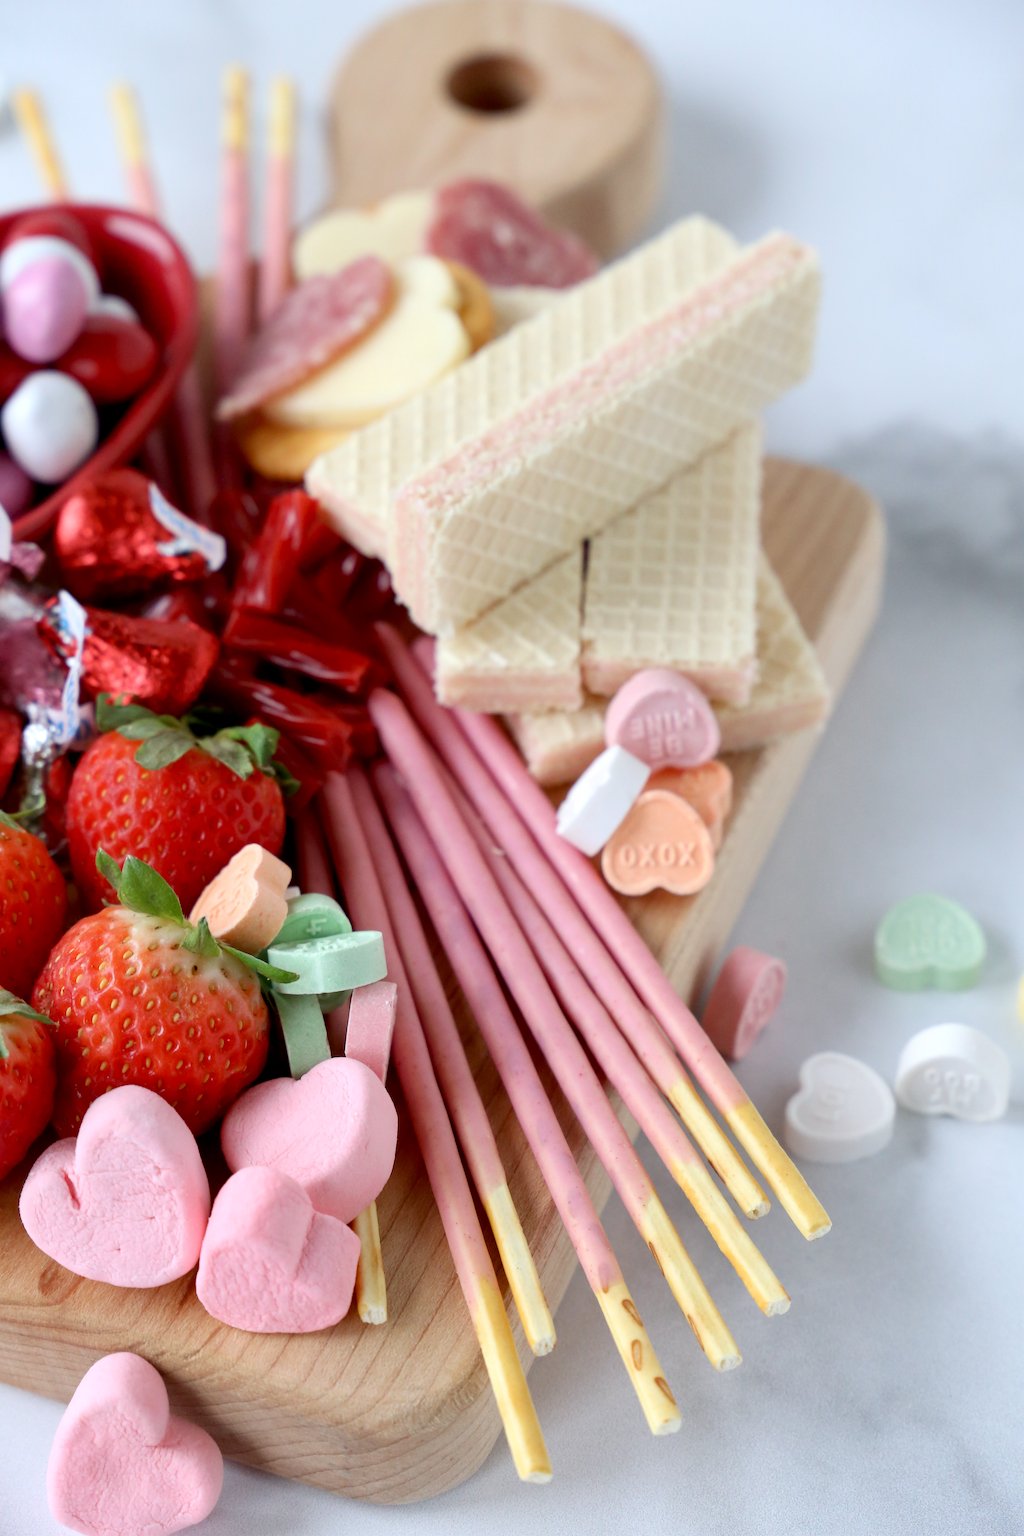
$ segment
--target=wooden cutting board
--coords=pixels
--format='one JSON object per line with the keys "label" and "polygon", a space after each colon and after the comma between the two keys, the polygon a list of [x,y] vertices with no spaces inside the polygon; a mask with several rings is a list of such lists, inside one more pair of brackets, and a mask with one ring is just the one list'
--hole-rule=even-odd
{"label": "wooden cutting board", "polygon": [[[379,1203],[390,1311],[386,1327],[364,1327],[351,1316],[332,1331],[306,1336],[254,1336],[221,1327],[198,1305],[190,1279],[152,1291],[122,1291],[78,1279],[45,1257],[28,1241],[17,1215],[18,1176],[0,1186],[0,1380],[66,1400],[85,1371],[102,1353],[127,1349],[147,1356],[166,1377],[174,1407],[207,1427],[230,1458],[359,1498],[388,1504],[416,1501],[452,1488],[477,1470],[499,1434],[498,1418],[416,1147],[403,1140],[394,1174]],[[879,508],[862,489],[830,472],[777,460],[767,466],[764,529],[767,552],[816,645],[837,699],[878,609],[884,561],[884,525]],[[699,897],[680,900],[659,894],[631,903],[630,912],[682,994],[692,996],[734,923],[819,738],[811,731],[732,759],[737,801],[713,882]],[[512,1188],[552,1306],[558,1307],[576,1261],[466,1010],[460,1010],[469,1052],[502,1149]],[[607,1200],[609,1184],[562,1103],[559,1110],[598,1206]],[[595,1308],[593,1338],[608,1346]],[[558,1350],[544,1369],[559,1370]]]}

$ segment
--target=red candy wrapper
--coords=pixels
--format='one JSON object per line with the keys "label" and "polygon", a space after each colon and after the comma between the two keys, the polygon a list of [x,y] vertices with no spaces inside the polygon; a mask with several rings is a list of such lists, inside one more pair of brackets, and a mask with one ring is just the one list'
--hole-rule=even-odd
{"label": "red candy wrapper", "polygon": [[[89,608],[81,672],[82,692],[93,699],[103,691],[144,705],[158,713],[182,714],[199,698],[218,656],[219,642],[208,631],[187,620],[162,621]],[[48,604],[39,625],[41,635],[57,656],[64,656],[64,644],[52,618],[55,600]]]}
{"label": "red candy wrapper", "polygon": [[156,584],[200,581],[223,566],[227,549],[223,537],[193,522],[168,502],[154,482],[132,469],[118,469],[99,476],[63,504],[54,532],[54,545],[67,587],[82,601],[119,599],[147,592]]}

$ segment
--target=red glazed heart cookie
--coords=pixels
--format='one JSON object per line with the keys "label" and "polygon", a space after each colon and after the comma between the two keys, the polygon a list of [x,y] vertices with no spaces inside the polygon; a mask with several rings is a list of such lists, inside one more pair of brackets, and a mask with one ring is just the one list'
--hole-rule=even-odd
{"label": "red glazed heart cookie", "polygon": [[709,831],[699,815],[687,802],[665,790],[644,790],[602,852],[602,870],[609,885],[622,894],[642,895],[659,888],[681,895],[693,894],[708,884],[714,869],[714,852]]}

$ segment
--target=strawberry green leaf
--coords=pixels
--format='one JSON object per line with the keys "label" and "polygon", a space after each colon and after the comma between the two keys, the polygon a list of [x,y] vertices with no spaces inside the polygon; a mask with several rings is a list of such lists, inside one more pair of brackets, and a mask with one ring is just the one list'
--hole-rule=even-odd
{"label": "strawberry green leaf", "polygon": [[153,868],[133,855],[128,855],[119,871],[115,861],[102,849],[97,852],[96,860],[97,868],[114,885],[120,904],[142,914],[185,925],[185,920],[179,899],[167,881]]}
{"label": "strawberry green leaf", "polygon": [[143,741],[135,754],[135,758],[139,765],[150,770],[157,770],[167,767],[187,755],[197,744],[188,732],[162,728]]}
{"label": "strawberry green leaf", "polygon": [[221,738],[228,738],[239,742],[247,747],[256,766],[265,771],[271,769],[274,754],[281,736],[278,730],[257,721],[247,726],[225,728],[219,734]]}
{"label": "strawberry green leaf", "polygon": [[121,876],[121,870],[115,859],[100,847],[97,852],[95,861],[97,869],[113,888],[115,894],[119,891]]}
{"label": "strawberry green leaf", "polygon": [[219,947],[265,980],[272,982],[286,983],[298,980],[298,973],[274,966],[249,953],[237,949],[221,941]]}
{"label": "strawberry green leaf", "polygon": [[53,1021],[46,1015],[34,1009],[27,1003],[6,989],[0,989],[0,1060],[7,1059],[9,1052],[5,1041],[2,1022],[5,1017],[13,1016],[39,1022],[53,1027]]}
{"label": "strawberry green leaf", "polygon": [[194,926],[189,925],[187,934],[182,941],[182,946],[190,952],[209,959],[216,958],[223,947],[212,934],[205,917],[201,917],[198,924]]}
{"label": "strawberry green leaf", "polygon": [[201,750],[209,756],[222,763],[240,778],[245,779],[249,778],[254,770],[253,760],[242,744],[228,737],[226,733],[222,732],[212,737],[201,740],[198,744]]}

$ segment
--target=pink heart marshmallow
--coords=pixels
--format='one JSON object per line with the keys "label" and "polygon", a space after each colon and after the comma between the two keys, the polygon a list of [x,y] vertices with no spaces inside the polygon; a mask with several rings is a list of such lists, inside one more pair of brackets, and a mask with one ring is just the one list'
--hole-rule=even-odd
{"label": "pink heart marshmallow", "polygon": [[77,1138],[64,1139],[44,1150],[29,1173],[20,1196],[20,1214],[27,1233],[41,1250],[75,1274],[121,1287],[155,1287],[186,1275],[197,1261],[210,1209],[209,1185],[194,1136],[174,1109],[149,1089],[125,1084],[98,1098],[86,1111]]}
{"label": "pink heart marshmallow", "polygon": [[307,1192],[316,1210],[349,1223],[377,1197],[391,1174],[397,1145],[397,1112],[387,1091],[372,1069],[351,1058],[331,1058],[313,1067],[299,1079],[279,1078],[257,1084],[242,1095],[229,1110],[221,1127],[221,1143],[226,1161],[233,1171],[253,1165],[277,1169],[298,1182]]}
{"label": "pink heart marshmallow", "polygon": [[350,1310],[361,1244],[351,1228],[332,1216],[316,1212],[305,1189],[285,1174],[271,1167],[243,1167],[226,1182],[215,1200],[201,1254],[196,1284],[197,1297],[211,1315],[228,1326],[256,1333],[307,1333],[334,1326]]}
{"label": "pink heart marshmallow", "polygon": [[116,1353],[100,1359],[82,1378],[59,1425],[48,1462],[47,1493],[53,1519],[84,1536],[164,1536],[202,1522],[216,1505],[223,1484],[223,1459],[215,1442],[204,1430],[170,1414],[167,1391],[161,1376],[151,1364],[133,1353]]}

